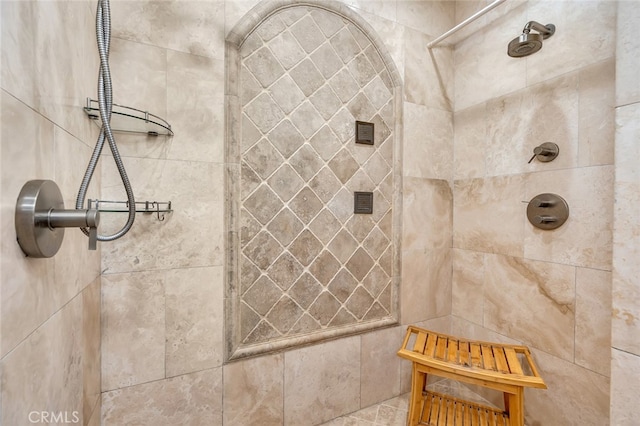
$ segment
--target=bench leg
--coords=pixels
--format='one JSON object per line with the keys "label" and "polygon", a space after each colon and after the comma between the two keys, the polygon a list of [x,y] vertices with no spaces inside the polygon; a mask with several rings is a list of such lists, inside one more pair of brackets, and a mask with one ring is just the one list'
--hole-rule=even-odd
{"label": "bench leg", "polygon": [[521,387],[517,389],[515,394],[507,393],[504,394],[505,398],[505,410],[509,413],[510,421],[510,426],[524,426],[524,389]]}
{"label": "bench leg", "polygon": [[427,374],[422,372],[419,372],[414,362],[412,369],[412,383],[411,392],[407,422],[408,426],[415,426],[419,424],[421,413],[421,402],[423,398],[423,392],[426,386]]}

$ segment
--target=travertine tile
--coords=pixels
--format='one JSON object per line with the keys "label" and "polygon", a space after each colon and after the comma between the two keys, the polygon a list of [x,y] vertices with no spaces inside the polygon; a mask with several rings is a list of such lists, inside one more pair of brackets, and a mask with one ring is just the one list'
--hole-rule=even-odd
{"label": "travertine tile", "polygon": [[455,67],[454,79],[455,91],[455,110],[459,111],[468,107],[524,88],[527,83],[526,78],[527,64],[526,59],[509,57],[506,53],[507,44],[513,38],[518,36],[527,20],[527,8],[517,8],[510,12],[508,20],[499,20],[497,24],[486,27],[484,31],[475,33],[470,37],[460,42],[456,46],[453,54]]}
{"label": "travertine tile", "polygon": [[637,124],[640,109],[635,105],[619,108],[617,112],[618,132],[616,138],[616,174],[614,216],[613,247],[612,324],[612,347],[632,353],[640,354],[639,324],[640,310],[638,303],[640,299],[640,287],[637,280],[640,275],[640,267],[637,260],[640,256],[640,248],[638,244],[638,237],[640,233],[640,180],[637,164],[633,159],[637,158],[638,148],[637,138],[640,130]]}
{"label": "travertine tile", "polygon": [[593,372],[539,350],[532,349],[532,354],[542,377],[547,385],[548,390],[530,389],[525,389],[525,421],[529,424],[554,425],[567,425],[576,426],[589,424],[598,425],[617,424],[609,422],[609,378]]}
{"label": "travertine tile", "polygon": [[2,423],[8,425],[24,425],[32,423],[28,415],[33,411],[60,411],[71,420],[76,418],[82,421],[83,411],[83,371],[82,318],[83,304],[82,296],[77,296],[56,313],[44,324],[18,345],[11,353],[4,357],[0,363],[2,378]]}
{"label": "travertine tile", "polygon": [[611,371],[611,398],[610,425],[633,426],[640,415],[640,408],[636,402],[635,396],[640,394],[640,382],[636,379],[640,374],[640,356],[612,348]]}
{"label": "travertine tile", "polygon": [[451,248],[442,248],[441,249],[404,251],[402,261],[402,280],[400,292],[401,318],[401,324],[409,324],[451,314]]}
{"label": "travertine tile", "polygon": [[[223,257],[223,210],[224,190],[222,186],[210,183],[223,181],[223,165],[217,164],[163,160],[137,159],[127,158],[125,162],[137,201],[172,201],[173,212],[165,214],[165,221],[159,221],[155,215],[138,214],[137,219],[129,234],[123,238],[103,246],[103,269],[111,273],[140,270],[221,265]],[[126,199],[115,166],[108,161],[103,164],[103,197],[110,200]],[[123,216],[106,214],[102,216],[101,228],[103,233],[112,232],[118,229],[124,221]],[[184,236],[176,241],[175,235]]]}
{"label": "travertine tile", "polygon": [[[495,176],[542,170],[563,169],[576,166],[578,154],[578,117],[579,113],[578,76],[573,74],[548,81],[487,102],[486,110],[487,128],[486,140],[490,142],[485,149],[486,175]],[[545,163],[536,160],[528,163],[533,154],[534,148],[544,142],[553,142],[557,144],[561,153],[554,161]]]}
{"label": "travertine tile", "polygon": [[419,2],[408,0],[399,0],[397,3],[397,21],[401,24],[434,36],[439,35],[450,29],[454,25],[455,13],[455,3],[444,1],[439,1]]}
{"label": "travertine tile", "polygon": [[88,423],[96,407],[97,402],[100,400],[101,385],[101,280],[99,277],[82,292],[82,365],[83,414],[84,424]]}
{"label": "travertine tile", "polygon": [[452,207],[453,200],[451,188],[446,180],[423,179],[404,177],[403,182],[404,189],[403,228],[403,235],[402,244],[403,250],[412,250],[441,249],[451,247],[453,222]]}
{"label": "travertine tile", "polygon": [[[613,214],[613,166],[599,166],[597,167],[582,168],[531,174],[526,178],[526,194],[523,200],[529,200],[541,193],[555,193],[565,199],[569,207],[570,214],[567,222],[555,230],[547,231],[536,228],[527,221],[524,228],[525,242],[524,254],[526,258],[598,269],[611,270]],[[524,210],[525,204],[521,204]]]}
{"label": "travertine tile", "polygon": [[453,115],[449,112],[405,102],[404,107],[404,145],[403,176],[450,180],[452,176],[453,152],[452,144],[453,140]]}
{"label": "travertine tile", "polygon": [[407,101],[412,103],[446,111],[452,111],[453,107],[454,87],[453,57],[451,48],[439,46],[431,50],[427,49],[426,44],[433,38],[414,30],[405,29],[404,36],[405,53],[404,62],[404,93]]}
{"label": "travertine tile", "polygon": [[610,272],[583,268],[576,268],[576,296],[575,363],[608,377],[610,376],[611,353],[611,290],[612,280]]}
{"label": "travertine tile", "polygon": [[513,257],[486,254],[485,259],[484,306],[484,326],[502,334],[519,340],[573,363],[574,355],[575,299],[575,268],[565,265],[534,261]]}
{"label": "travertine tile", "polygon": [[172,269],[165,275],[166,335],[166,376],[171,377],[222,365],[223,351],[223,331],[220,325],[223,321],[223,276],[222,267]]}
{"label": "travertine tile", "polygon": [[148,383],[103,393],[102,404],[102,425],[107,426],[111,425],[118,426],[125,424],[138,424],[171,425],[184,423],[195,426],[205,426],[222,424],[222,397],[223,393],[222,376],[222,368],[217,368]]}
{"label": "travertine tile", "polygon": [[461,111],[456,111],[453,116],[454,128],[453,132],[454,136],[453,157],[453,180],[484,177],[486,173],[486,158],[489,149],[493,149],[491,143],[488,139],[488,127],[486,103],[481,103],[477,105]]}
{"label": "travertine tile", "polygon": [[640,18],[640,11],[633,2],[621,1],[617,3],[616,61],[616,105],[625,105],[640,101],[640,80],[637,76],[638,61],[638,57],[636,53],[640,47],[640,42],[635,35],[637,23]]}
{"label": "travertine tile", "polygon": [[[136,41],[142,43],[202,56],[224,59],[225,4],[232,5],[236,2],[224,2],[217,1],[200,3],[193,7],[185,7],[183,2],[126,1],[116,2],[112,8],[113,37]],[[183,22],[189,22],[189,30],[185,31]],[[241,5],[234,5],[234,9],[249,2],[238,2]]]}
{"label": "travertine tile", "polygon": [[459,317],[479,325],[483,324],[484,304],[484,253],[457,249],[453,249],[452,304],[452,315]]}
{"label": "travertine tile", "polygon": [[[174,133],[173,137],[156,143],[169,145],[166,150],[168,159],[219,162],[224,160],[224,97],[224,61],[172,51],[167,51],[167,116],[163,118],[169,122]],[[148,110],[155,114],[156,105],[147,105]]]}
{"label": "travertine tile", "polygon": [[579,83],[579,131],[578,166],[606,165],[614,163],[615,121],[615,95],[614,88],[617,84],[615,77],[615,62],[612,58],[585,68],[578,73]]}
{"label": "travertine tile", "polygon": [[284,424],[284,385],[283,381],[284,373],[284,354],[277,354],[233,363],[225,365],[223,369],[224,379],[223,421],[225,425],[231,425],[243,426],[249,424],[258,424],[268,426],[278,426]]}
{"label": "travertine tile", "polygon": [[[543,48],[537,53],[526,58],[527,69],[526,74],[528,84],[533,84],[603,60],[614,55],[616,46],[615,28],[616,22],[616,6],[615,2],[599,1],[581,3],[578,8],[576,2],[543,2],[529,3],[527,10],[529,17],[544,17],[542,24],[553,23],[557,29],[555,34],[544,42]],[[599,31],[592,31],[596,27]]]}
{"label": "travertine tile", "polygon": [[518,256],[523,254],[524,223],[525,208],[523,203],[525,192],[525,181],[522,175],[507,176],[483,179],[458,180],[454,182],[453,200],[453,214],[455,219],[453,233],[453,247],[458,248],[493,253],[499,253]]}
{"label": "travertine tile", "polygon": [[102,279],[102,390],[105,391],[165,378],[165,296],[164,292],[166,279],[164,272],[140,272],[135,273],[104,275]]}
{"label": "travertine tile", "polygon": [[400,368],[403,361],[395,354],[403,337],[404,327],[393,327],[384,330],[376,331],[362,335],[361,340],[361,391],[360,405],[364,407],[384,401],[400,393]]}
{"label": "travertine tile", "polygon": [[347,413],[357,410],[360,406],[360,394],[359,390],[361,373],[360,346],[360,337],[350,337],[284,353],[284,425],[317,424]]}

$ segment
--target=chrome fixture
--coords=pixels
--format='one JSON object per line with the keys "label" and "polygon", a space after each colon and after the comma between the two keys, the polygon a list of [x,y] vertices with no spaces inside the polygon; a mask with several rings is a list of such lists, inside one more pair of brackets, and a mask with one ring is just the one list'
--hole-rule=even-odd
{"label": "chrome fixture", "polygon": [[50,180],[31,180],[24,185],[18,197],[15,213],[15,225],[18,243],[25,254],[30,257],[39,258],[46,258],[54,256],[58,252],[64,237],[64,228],[71,227],[88,228],[89,238],[89,249],[96,250],[97,234],[97,228],[100,219],[100,215],[97,209],[76,210],[65,210],[62,195],[56,183]]}
{"label": "chrome fixture", "polygon": [[[542,40],[550,37],[555,33],[556,27],[552,24],[543,25],[535,21],[530,21],[525,26],[522,34],[511,41],[508,46],[508,55],[512,57],[522,57],[527,56],[536,52],[542,48]],[[531,33],[531,29],[537,31],[537,33]]]}
{"label": "chrome fixture", "polygon": [[530,163],[535,159],[541,162],[548,162],[552,161],[557,157],[559,153],[559,149],[558,145],[552,142],[546,142],[534,148],[532,158],[527,162]]}
{"label": "chrome fixture", "polygon": [[569,216],[569,208],[567,202],[561,197],[555,194],[549,193],[544,193],[536,196],[529,201],[527,208],[527,217],[531,224],[539,229],[550,230],[558,228],[565,223]]}

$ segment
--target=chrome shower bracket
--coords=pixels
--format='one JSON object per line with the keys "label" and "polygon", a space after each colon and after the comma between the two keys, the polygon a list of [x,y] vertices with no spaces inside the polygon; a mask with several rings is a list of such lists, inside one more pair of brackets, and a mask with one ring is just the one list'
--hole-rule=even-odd
{"label": "chrome shower bracket", "polygon": [[30,257],[39,258],[48,258],[53,256],[58,252],[64,237],[64,228],[70,227],[89,228],[89,250],[95,250],[97,241],[97,227],[100,219],[99,211],[95,209],[81,210],[65,210],[62,195],[56,183],[50,180],[31,180],[24,185],[18,197],[15,212],[15,224],[18,243],[25,254]]}

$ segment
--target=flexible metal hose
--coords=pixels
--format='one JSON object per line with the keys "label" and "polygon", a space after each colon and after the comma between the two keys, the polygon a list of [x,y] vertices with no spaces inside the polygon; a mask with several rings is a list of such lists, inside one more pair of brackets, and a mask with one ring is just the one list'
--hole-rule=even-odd
{"label": "flexible metal hose", "polygon": [[[122,229],[111,235],[97,235],[98,241],[113,241],[125,235],[131,228],[135,219],[135,201],[133,192],[113,135],[110,123],[112,108],[112,84],[108,60],[109,52],[111,28],[110,23],[110,9],[109,0],[98,0],[96,19],[96,29],[97,43],[100,60],[100,68],[98,80],[98,100],[102,126],[100,133],[80,187],[76,202],[76,209],[82,209],[86,198],[86,193],[94,173],[106,139],[107,140],[127,195],[128,207],[128,219]],[[82,232],[89,236],[89,230],[83,227]]]}

